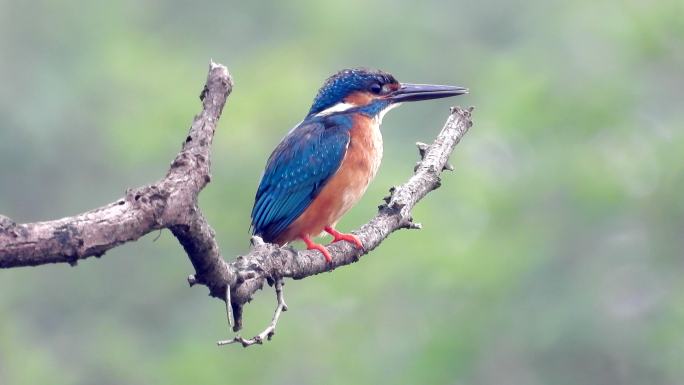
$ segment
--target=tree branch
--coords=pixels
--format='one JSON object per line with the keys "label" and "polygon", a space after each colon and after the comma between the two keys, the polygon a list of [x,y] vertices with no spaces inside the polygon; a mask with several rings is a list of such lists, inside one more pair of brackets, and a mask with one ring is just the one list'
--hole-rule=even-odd
{"label": "tree branch", "polygon": [[265,243],[259,237],[253,237],[250,252],[228,263],[221,256],[214,233],[197,204],[198,193],[210,182],[210,149],[217,123],[233,84],[227,67],[211,62],[206,84],[200,96],[204,109],[194,120],[181,149],[164,178],[152,184],[128,190],[123,198],[102,207],[74,216],[51,221],[22,224],[17,224],[7,217],[0,216],[0,268],[35,266],[52,263],[68,263],[75,266],[79,260],[94,256],[100,257],[108,250],[159,229],[168,228],[180,242],[195,270],[195,274],[188,277],[189,285],[202,284],[209,288],[210,295],[225,300],[232,311],[233,331],[242,329],[242,308],[264,284],[275,285],[278,305],[273,320],[267,329],[252,339],[237,337],[224,343],[238,342],[246,346],[259,343],[273,335],[280,313],[286,310],[282,290],[283,278],[300,279],[358,261],[361,256],[376,248],[391,233],[401,228],[416,229],[421,225],[412,221],[411,211],[417,202],[440,185],[440,173],[446,169],[454,169],[447,163],[451,152],[472,125],[470,109],[453,108],[444,127],[431,145],[417,143],[421,157],[410,179],[401,186],[393,187],[374,218],[355,232],[366,248],[361,252],[346,242],[339,242],[328,247],[334,262],[329,265],[318,251],[302,251]]}
{"label": "tree branch", "polygon": [[403,185],[390,188],[390,195],[384,198],[386,203],[379,206],[379,212],[374,218],[353,233],[358,236],[364,246],[364,250],[360,251],[347,242],[339,242],[327,247],[332,256],[332,265],[327,263],[318,251],[299,251],[289,247],[279,247],[273,244],[264,243],[259,237],[252,237],[252,247],[248,255],[240,256],[230,264],[231,268],[238,273],[238,281],[231,291],[235,321],[234,330],[238,331],[241,327],[240,318],[242,306],[251,300],[253,294],[263,287],[264,280],[270,284],[282,278],[301,279],[356,262],[362,256],[376,248],[391,233],[402,228],[419,229],[421,225],[413,222],[411,211],[417,202],[430,192],[441,185],[440,173],[448,167],[448,159],[454,148],[472,125],[471,115],[472,107],[468,109],[453,106],[450,116],[434,142],[429,147],[417,142],[421,158],[415,169],[414,175]]}

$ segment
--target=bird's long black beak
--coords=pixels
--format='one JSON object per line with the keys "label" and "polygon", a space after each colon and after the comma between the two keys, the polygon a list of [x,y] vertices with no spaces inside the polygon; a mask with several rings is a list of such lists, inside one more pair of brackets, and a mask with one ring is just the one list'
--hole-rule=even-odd
{"label": "bird's long black beak", "polygon": [[420,84],[415,84],[401,83],[399,89],[389,94],[388,97],[393,103],[397,103],[411,101],[416,101],[442,98],[466,94],[470,91],[467,88],[455,86]]}

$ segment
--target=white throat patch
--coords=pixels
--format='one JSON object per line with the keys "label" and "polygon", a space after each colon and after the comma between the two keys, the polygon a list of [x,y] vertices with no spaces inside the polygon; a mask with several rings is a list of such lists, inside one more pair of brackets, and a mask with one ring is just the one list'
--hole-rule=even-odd
{"label": "white throat patch", "polygon": [[379,112],[375,119],[376,120],[378,125],[381,124],[384,117],[386,113],[402,104],[400,103],[393,103],[388,106]]}

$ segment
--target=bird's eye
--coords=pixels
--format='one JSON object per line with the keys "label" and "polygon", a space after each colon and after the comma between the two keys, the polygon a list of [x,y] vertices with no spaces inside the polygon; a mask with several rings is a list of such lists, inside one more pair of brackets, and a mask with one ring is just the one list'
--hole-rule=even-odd
{"label": "bird's eye", "polygon": [[383,88],[379,83],[375,83],[370,86],[370,91],[374,94],[379,94],[382,92]]}

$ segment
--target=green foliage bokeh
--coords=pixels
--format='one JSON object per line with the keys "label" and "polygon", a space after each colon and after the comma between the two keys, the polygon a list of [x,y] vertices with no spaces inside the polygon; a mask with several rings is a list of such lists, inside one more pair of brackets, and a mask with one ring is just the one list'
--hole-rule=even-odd
{"label": "green foliage bokeh", "polygon": [[[188,289],[184,278],[193,270],[170,233],[154,234],[78,265],[0,270],[0,384],[177,384],[200,383],[271,384],[674,384],[684,378],[684,280],[684,199],[684,108],[684,3],[678,0],[647,1],[432,1],[250,2],[246,1],[0,2],[0,212],[19,222],[43,220],[75,214],[119,198],[126,189],[160,178],[179,147],[193,116],[199,109],[198,97],[210,57],[228,66],[236,82],[215,137],[212,182],[201,195],[201,206],[215,229],[226,257],[247,251],[249,211],[265,159],[281,137],[304,116],[319,85],[329,74],[348,66],[385,68],[403,81],[469,86],[471,94],[457,100],[414,103],[389,113],[383,125],[385,156],[379,175],[360,204],[339,225],[347,231],[369,220],[389,187],[406,180],[417,157],[414,142],[431,140],[444,122],[450,103],[475,106],[474,126],[452,156],[456,171],[444,175],[442,187],[420,203],[413,214],[425,230],[397,232],[360,263],[285,286],[289,307],[272,342],[257,348],[214,347],[215,340],[229,337],[222,306],[201,288]],[[269,321],[274,299],[268,291],[246,308],[246,334],[255,333]]]}

